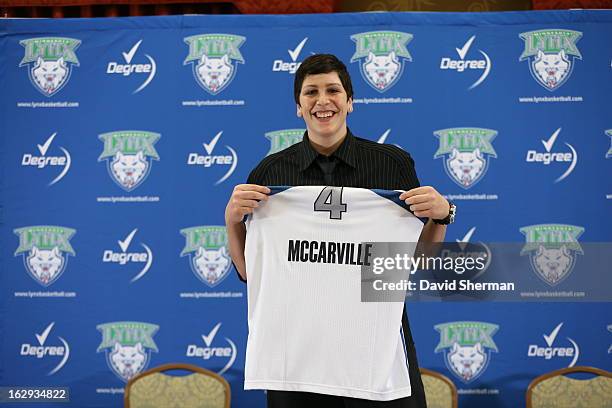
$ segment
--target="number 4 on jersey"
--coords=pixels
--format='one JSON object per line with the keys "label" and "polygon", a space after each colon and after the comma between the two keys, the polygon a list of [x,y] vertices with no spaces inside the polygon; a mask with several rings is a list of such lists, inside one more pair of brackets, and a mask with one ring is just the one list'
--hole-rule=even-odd
{"label": "number 4 on jersey", "polygon": [[329,212],[330,216],[330,219],[342,219],[342,213],[347,211],[347,204],[342,202],[342,197],[343,187],[332,187],[328,186],[321,191],[314,203],[314,211]]}

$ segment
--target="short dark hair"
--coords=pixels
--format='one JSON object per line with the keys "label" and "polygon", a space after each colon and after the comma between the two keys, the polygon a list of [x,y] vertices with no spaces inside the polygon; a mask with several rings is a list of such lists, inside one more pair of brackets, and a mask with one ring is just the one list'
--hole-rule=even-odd
{"label": "short dark hair", "polygon": [[336,72],[349,99],[353,97],[353,90],[350,76],[344,63],[335,56],[331,54],[314,54],[305,59],[301,64],[295,74],[294,83],[294,95],[295,101],[299,106],[299,97],[301,92],[301,88],[304,80],[308,75],[324,74],[332,72]]}

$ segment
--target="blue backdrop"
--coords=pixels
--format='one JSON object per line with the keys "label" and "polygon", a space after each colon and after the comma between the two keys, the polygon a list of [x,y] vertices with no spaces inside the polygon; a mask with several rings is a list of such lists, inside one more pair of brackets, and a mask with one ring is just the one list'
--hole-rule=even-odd
{"label": "blue backdrop", "polygon": [[[354,134],[401,146],[413,155],[422,185],[433,185],[458,205],[457,223],[448,230],[447,241],[524,242],[524,256],[535,261],[515,272],[536,277],[531,294],[554,302],[409,303],[408,308],[421,365],[444,373],[458,385],[461,407],[515,407],[523,405],[527,383],[544,372],[575,364],[612,369],[612,312],[607,302],[573,302],[576,279],[567,279],[581,254],[581,242],[610,241],[612,104],[612,11],[564,11],[517,13],[390,13],[284,16],[187,16],[116,19],[0,20],[1,183],[0,188],[0,386],[70,386],[73,407],[120,407],[125,380],[146,369],[167,362],[189,362],[221,373],[231,383],[234,406],[264,406],[264,393],[242,391],[246,327],[245,286],[238,280],[225,255],[224,207],[232,190],[265,155],[299,141],[305,124],[296,116],[292,93],[293,73],[300,62],[311,53],[332,52],[345,61],[353,78],[355,110],[348,120]],[[482,358],[468,373],[456,369],[448,357],[453,347],[478,347]],[[570,266],[558,273],[536,265],[541,252],[558,250],[561,241]]]}

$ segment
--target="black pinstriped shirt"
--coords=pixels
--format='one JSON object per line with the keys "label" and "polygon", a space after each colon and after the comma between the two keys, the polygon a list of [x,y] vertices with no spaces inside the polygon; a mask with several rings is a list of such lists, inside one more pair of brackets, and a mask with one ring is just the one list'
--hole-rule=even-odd
{"label": "black pinstriped shirt", "polygon": [[[366,188],[369,189],[407,190],[420,186],[414,167],[414,162],[408,153],[393,145],[382,144],[356,137],[348,130],[346,137],[337,150],[328,157],[319,154],[309,142],[306,132],[303,141],[264,158],[248,177],[248,183],[269,186],[282,186],[321,185]],[[324,172],[331,167],[330,171]]]}
{"label": "black pinstriped shirt", "polygon": [[[248,177],[247,183],[267,186],[291,186],[312,185],[354,187],[371,189],[408,190],[420,186],[414,167],[414,161],[407,152],[393,145],[382,144],[356,137],[348,130],[344,140],[335,152],[328,157],[320,154],[312,147],[306,132],[302,141],[287,148],[264,158]],[[405,309],[403,310],[402,323],[408,354],[409,372],[412,390],[412,396],[407,399],[405,406],[409,408],[425,408],[424,390],[420,377],[414,344]]]}

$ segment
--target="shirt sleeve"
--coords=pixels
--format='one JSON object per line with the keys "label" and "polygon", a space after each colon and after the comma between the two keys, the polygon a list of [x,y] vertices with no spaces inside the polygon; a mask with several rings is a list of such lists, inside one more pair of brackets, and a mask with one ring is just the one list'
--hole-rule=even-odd
{"label": "shirt sleeve", "polygon": [[247,184],[252,184],[263,185],[263,176],[262,163],[260,163],[252,170],[247,178]]}
{"label": "shirt sleeve", "polygon": [[407,185],[409,185],[411,189],[412,188],[420,187],[420,182],[417,175],[414,161],[410,154],[406,152],[407,160],[407,167],[406,165],[407,173]]}
{"label": "shirt sleeve", "polygon": [[399,157],[400,157],[399,166],[399,182],[400,188],[398,189],[409,190],[415,188],[420,187],[420,183],[416,173],[415,164],[413,159],[409,153],[401,149],[397,148],[400,152]]}

